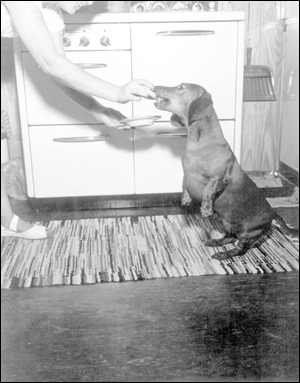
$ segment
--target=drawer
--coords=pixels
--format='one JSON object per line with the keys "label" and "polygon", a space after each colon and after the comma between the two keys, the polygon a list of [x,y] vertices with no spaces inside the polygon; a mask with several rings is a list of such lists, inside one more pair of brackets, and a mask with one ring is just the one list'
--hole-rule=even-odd
{"label": "drawer", "polygon": [[[35,198],[81,196],[134,194],[133,150],[132,131],[119,131],[100,125],[91,127],[86,126],[34,126],[29,128],[30,145]],[[75,142],[60,142],[54,141],[65,138],[72,138]],[[103,141],[94,140],[100,135],[105,136]],[[84,141],[75,137],[87,137]]]}
{"label": "drawer", "polygon": [[[182,128],[176,128],[168,123],[155,123],[151,129],[143,129],[136,128],[134,135],[135,143],[135,194],[182,192],[182,186],[183,172],[181,160],[181,156],[185,148],[186,140],[186,129]],[[222,130],[225,138],[233,149],[234,145],[235,121],[220,121]]]}
{"label": "drawer", "polygon": [[[132,24],[132,68],[133,78],[145,78],[155,85],[170,86],[176,86],[182,83],[195,83],[204,87],[212,96],[217,115],[221,119],[235,119],[235,111],[237,78],[238,22],[183,22],[181,23]],[[145,100],[134,104],[134,115],[158,114],[153,104]],[[169,114],[165,112],[161,115],[164,120],[169,120]]]}
{"label": "drawer", "polygon": [[[59,90],[50,78],[43,73],[37,66],[31,55],[27,52],[22,54],[23,60],[25,91],[28,125],[35,125],[68,124],[85,123],[95,123],[99,122],[85,110],[72,101]],[[76,63],[90,68],[85,69],[90,73],[107,81],[119,85],[123,85],[131,80],[131,59],[130,52],[103,52],[67,52],[67,58]],[[99,98],[98,100],[101,104],[118,110],[128,117],[132,117],[132,103],[122,104],[107,101]]]}

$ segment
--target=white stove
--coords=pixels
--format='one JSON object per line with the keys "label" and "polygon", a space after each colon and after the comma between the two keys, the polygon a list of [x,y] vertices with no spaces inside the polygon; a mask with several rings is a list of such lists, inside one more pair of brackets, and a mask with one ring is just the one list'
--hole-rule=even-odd
{"label": "white stove", "polygon": [[[58,90],[53,81],[40,70],[26,48],[16,42],[15,57],[21,119],[21,124],[28,196],[33,198],[170,193],[177,193],[182,191],[182,175],[181,154],[185,146],[185,130],[176,131],[170,123],[170,114],[166,112],[159,113],[162,117],[149,128],[119,132],[104,125]],[[198,83],[208,89],[212,95],[225,137],[239,158],[240,150],[243,71],[244,16],[240,13],[220,12],[143,12],[145,13],[88,14],[72,15],[66,16],[64,42],[67,58],[95,76],[115,84],[122,85],[134,79],[146,79],[156,85],[173,86],[182,82]],[[127,117],[157,115],[154,103],[147,100],[124,104],[111,103],[105,100],[99,100],[101,104],[117,109]]]}

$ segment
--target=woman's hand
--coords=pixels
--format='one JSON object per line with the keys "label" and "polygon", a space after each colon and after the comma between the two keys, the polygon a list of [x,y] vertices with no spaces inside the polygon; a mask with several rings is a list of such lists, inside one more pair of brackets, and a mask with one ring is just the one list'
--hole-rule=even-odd
{"label": "woman's hand", "polygon": [[103,106],[99,103],[98,106],[95,111],[92,112],[93,116],[100,122],[104,123],[105,125],[109,127],[116,128],[120,127],[122,125],[120,122],[121,120],[126,119],[126,116],[125,116],[120,112],[112,108],[108,108]]}
{"label": "woman's hand", "polygon": [[155,99],[154,85],[148,81],[146,80],[133,80],[128,83],[122,86],[120,86],[117,97],[117,102],[122,103],[126,103],[130,101],[140,101],[142,97],[148,99]]}

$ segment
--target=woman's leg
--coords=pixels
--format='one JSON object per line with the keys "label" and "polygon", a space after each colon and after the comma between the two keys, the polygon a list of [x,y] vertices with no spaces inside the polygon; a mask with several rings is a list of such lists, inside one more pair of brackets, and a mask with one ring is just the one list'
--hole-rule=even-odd
{"label": "woman's leg", "polygon": [[[10,224],[13,217],[13,214],[8,196],[6,192],[5,185],[5,183],[3,173],[1,168],[1,225],[7,228],[8,228]],[[20,232],[26,231],[27,230],[34,226],[33,225],[20,219],[18,223],[17,231]]]}

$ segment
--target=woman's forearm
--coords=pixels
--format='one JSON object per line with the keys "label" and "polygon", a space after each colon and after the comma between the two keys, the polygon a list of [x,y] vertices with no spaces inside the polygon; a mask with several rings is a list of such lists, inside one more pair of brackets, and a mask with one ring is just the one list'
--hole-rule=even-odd
{"label": "woman's forearm", "polygon": [[65,85],[53,78],[52,79],[53,81],[56,86],[69,98],[76,103],[89,112],[89,113],[94,114],[99,112],[100,105],[96,100],[95,98],[89,95],[87,95],[81,92],[71,88]]}
{"label": "woman's forearm", "polygon": [[119,86],[113,84],[91,75],[75,65],[65,57],[58,55],[54,55],[56,56],[51,58],[50,62],[46,62],[41,68],[45,73],[49,75],[55,80],[62,84],[81,92],[88,94],[111,101],[120,102],[118,97],[119,91]]}
{"label": "woman's forearm", "polygon": [[85,94],[67,86],[66,86],[52,78],[52,79],[55,84],[66,96],[86,110],[98,120],[98,121],[103,123],[110,127],[116,127],[120,125],[120,121],[127,117],[121,113],[117,110],[101,105],[94,97]]}

